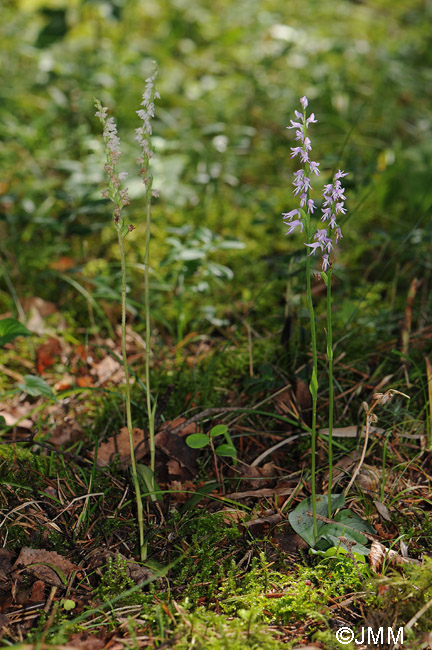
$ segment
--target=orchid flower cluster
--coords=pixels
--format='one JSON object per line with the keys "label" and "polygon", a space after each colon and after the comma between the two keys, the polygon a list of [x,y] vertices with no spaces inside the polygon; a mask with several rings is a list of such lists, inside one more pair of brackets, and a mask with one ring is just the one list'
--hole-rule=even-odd
{"label": "orchid flower cluster", "polygon": [[305,96],[300,99],[303,111],[295,110],[295,117],[298,121],[290,120],[291,124],[287,129],[296,129],[296,140],[300,142],[299,146],[291,147],[291,158],[299,156],[303,167],[294,173],[294,187],[293,194],[300,197],[300,207],[283,214],[283,219],[289,227],[286,233],[288,235],[292,233],[299,227],[302,233],[305,227],[308,241],[304,244],[311,249],[309,255],[315,254],[318,249],[322,251],[322,267],[324,272],[330,267],[329,255],[333,247],[333,237],[336,244],[342,237],[341,230],[337,223],[338,215],[347,213],[344,204],[345,199],[344,190],[340,179],[348,175],[340,169],[334,176],[333,182],[324,186],[321,221],[327,226],[318,228],[312,238],[310,230],[310,217],[316,209],[316,205],[310,195],[312,189],[311,180],[311,174],[320,175],[319,164],[311,159],[309,154],[312,150],[311,141],[308,135],[309,124],[318,123],[313,112],[307,118],[306,111],[309,102]]}
{"label": "orchid flower cluster", "polygon": [[153,178],[149,169],[149,163],[154,154],[151,143],[152,129],[151,121],[155,113],[154,99],[160,99],[160,94],[155,89],[156,72],[145,80],[145,90],[142,96],[141,109],[135,112],[143,123],[141,127],[135,129],[136,134],[135,138],[142,150],[142,154],[138,159],[138,163],[141,167],[141,172],[148,197],[155,197],[159,196],[158,191],[152,189]]}
{"label": "orchid flower cluster", "polygon": [[104,168],[108,176],[108,187],[102,191],[103,198],[108,198],[114,203],[113,214],[114,222],[116,226],[124,231],[124,236],[135,228],[132,224],[125,226],[121,215],[123,207],[130,203],[127,188],[121,189],[121,182],[127,178],[127,172],[121,171],[117,171],[117,168],[121,154],[120,145],[120,140],[117,134],[117,126],[113,117],[107,117],[108,108],[103,106],[99,100],[95,98],[94,102],[97,109],[95,114],[99,119],[103,127],[103,136],[105,144],[106,158],[106,162]]}

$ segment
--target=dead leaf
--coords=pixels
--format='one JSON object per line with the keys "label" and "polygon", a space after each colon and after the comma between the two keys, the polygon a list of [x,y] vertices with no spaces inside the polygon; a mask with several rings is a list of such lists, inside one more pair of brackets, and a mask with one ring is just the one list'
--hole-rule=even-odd
{"label": "dead leaf", "polygon": [[242,465],[238,470],[239,475],[243,478],[242,485],[254,488],[264,488],[269,486],[276,477],[276,471],[272,462],[268,462],[261,467],[250,465]]}
{"label": "dead leaf", "polygon": [[377,493],[379,488],[380,477],[376,469],[369,465],[363,464],[357,476],[355,481],[358,486],[365,492],[372,493]]}
{"label": "dead leaf", "polygon": [[18,426],[25,429],[30,429],[34,426],[33,421],[25,417],[35,408],[29,401],[21,402],[12,401],[11,403],[7,405],[0,402],[0,416],[4,416],[7,426]]}
{"label": "dead leaf", "polygon": [[61,346],[58,340],[53,337],[49,337],[48,341],[40,346],[37,350],[36,357],[37,355],[37,370],[40,375],[44,374],[45,370],[56,363],[57,358],[61,355]]}
{"label": "dead leaf", "polygon": [[[26,325],[29,330],[39,335],[43,335],[48,331],[44,320],[49,316],[57,312],[57,308],[54,303],[48,302],[39,297],[32,297],[24,300],[23,305],[24,310],[28,315]],[[60,326],[63,327],[63,322]]]}
{"label": "dead leaf", "polygon": [[[189,447],[186,443],[183,437],[184,433],[181,435],[174,433],[165,426],[155,437],[155,443],[156,449],[162,451],[170,458],[175,460],[183,467],[193,474],[195,474],[197,470],[196,460],[198,456],[199,452]],[[194,425],[194,432],[196,429],[196,425]]]}
{"label": "dead leaf", "polygon": [[81,376],[77,378],[77,385],[82,388],[92,387],[93,385],[93,381],[92,377],[88,376]]}
{"label": "dead leaf", "polygon": [[45,583],[41,580],[37,580],[33,583],[31,593],[28,599],[32,602],[40,602],[44,601]]}
{"label": "dead leaf", "polygon": [[381,502],[375,499],[374,504],[378,512],[383,519],[389,522],[393,521],[392,520],[389,512],[386,506]]}
{"label": "dead leaf", "polygon": [[116,383],[121,383],[124,379],[124,371],[122,366],[119,362],[109,355],[108,355],[98,363],[93,366],[93,372],[95,373],[100,384],[104,384],[106,382],[110,380]]}
{"label": "dead leaf", "polygon": [[[116,435],[110,438],[105,442],[100,444],[98,451],[97,464],[100,466],[106,466],[114,461],[118,454],[120,462],[120,466],[124,469],[128,467],[131,463],[130,456],[130,448],[128,428],[123,426]],[[136,461],[141,460],[147,451],[147,444],[145,443],[143,430],[135,427],[132,432],[135,456]],[[90,456],[94,458],[94,452],[90,452]]]}
{"label": "dead leaf", "polygon": [[418,560],[406,557],[404,557],[392,549],[388,549],[378,541],[374,540],[371,545],[369,556],[369,560],[370,566],[373,572],[379,574],[384,563],[389,566],[393,567],[409,563],[410,564],[421,564]]}
{"label": "dead leaf", "polygon": [[53,551],[47,551],[40,549],[34,549],[27,547],[23,547],[15,563],[10,571],[22,571],[22,567],[26,569],[36,577],[44,581],[45,583],[60,587],[64,587],[65,583],[72,571],[76,571],[80,569],[66,558]]}
{"label": "dead leaf", "polygon": [[62,421],[53,428],[50,435],[50,443],[59,446],[66,444],[70,442],[75,442],[81,438],[83,434],[82,428],[77,421],[69,417],[64,417]]}
{"label": "dead leaf", "polygon": [[[187,422],[187,418],[180,417],[173,420],[166,421],[161,428],[161,432],[165,430],[173,431],[182,425],[182,424]],[[181,437],[183,437],[198,432],[198,424],[195,422],[191,422],[185,426],[179,429],[179,431],[175,433]]]}
{"label": "dead leaf", "polygon": [[296,413],[296,409],[293,403],[293,393],[290,384],[282,390],[276,394],[273,400],[276,412],[280,414]]}

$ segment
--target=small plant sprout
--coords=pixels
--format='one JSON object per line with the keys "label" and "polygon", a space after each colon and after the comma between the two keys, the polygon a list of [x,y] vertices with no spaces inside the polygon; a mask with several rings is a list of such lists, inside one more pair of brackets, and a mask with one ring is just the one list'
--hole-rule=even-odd
{"label": "small plant sprout", "polygon": [[311,285],[312,264],[311,259],[317,252],[321,253],[321,261],[322,267],[321,276],[327,286],[327,352],[329,372],[329,487],[327,505],[329,518],[332,513],[331,493],[333,460],[332,452],[333,410],[333,352],[331,310],[331,282],[332,264],[330,258],[334,245],[343,236],[337,221],[338,216],[345,214],[346,210],[344,206],[345,194],[340,180],[348,174],[340,169],[334,176],[333,182],[324,186],[320,221],[315,225],[313,217],[317,207],[311,196],[313,175],[320,176],[319,163],[311,159],[312,144],[309,135],[309,126],[317,123],[314,113],[307,115],[308,100],[304,96],[300,100],[302,111],[295,110],[295,118],[287,128],[295,130],[295,139],[299,144],[291,148],[291,158],[300,157],[301,168],[294,172],[293,193],[299,200],[299,207],[283,214],[283,219],[288,227],[286,235],[290,235],[298,229],[303,233],[305,246],[310,249],[306,256],[306,290],[311,332],[312,356],[312,373],[309,387],[312,397],[311,451],[311,501],[313,516],[313,528],[315,539],[318,532],[316,500],[316,449],[317,427],[316,421],[318,388],[317,357],[317,346],[314,309],[312,298]]}
{"label": "small plant sprout", "polygon": [[[195,449],[200,449],[209,446],[213,449],[212,450],[217,456],[234,458],[233,459],[234,464],[237,465],[237,452],[230,435],[227,425],[221,424],[212,427],[208,435],[201,433],[190,434],[186,439],[186,442],[189,447]],[[223,435],[226,442],[220,444],[216,447],[214,446],[213,439]]]}

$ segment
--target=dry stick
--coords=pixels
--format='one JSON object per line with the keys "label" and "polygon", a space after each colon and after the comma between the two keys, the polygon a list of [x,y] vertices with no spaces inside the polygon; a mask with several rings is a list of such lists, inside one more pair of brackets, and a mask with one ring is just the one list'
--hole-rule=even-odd
{"label": "dry stick", "polygon": [[351,478],[345,491],[345,496],[347,495],[357,476],[364,462],[369,438],[370,430],[370,417],[375,404],[373,404],[371,408],[367,410],[366,417],[366,426],[364,443],[363,444],[361,456],[356,468]]}
{"label": "dry stick", "polygon": [[345,495],[347,495],[363,464],[365,458],[369,436],[371,429],[371,422],[377,422],[377,418],[373,413],[375,407],[379,404],[383,405],[394,397],[394,395],[398,394],[410,399],[409,396],[395,389],[389,389],[384,393],[374,393],[372,398],[373,400],[372,405],[368,408],[367,404],[364,401],[363,405],[366,411],[365,440],[363,445],[361,457],[357,466],[345,491]]}

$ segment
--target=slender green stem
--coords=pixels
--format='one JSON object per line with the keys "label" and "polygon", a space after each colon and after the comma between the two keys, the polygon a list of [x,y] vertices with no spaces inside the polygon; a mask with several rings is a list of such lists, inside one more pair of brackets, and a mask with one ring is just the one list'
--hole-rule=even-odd
{"label": "slender green stem", "polygon": [[328,426],[329,430],[328,449],[329,473],[328,478],[328,517],[331,518],[332,514],[331,498],[333,475],[333,447],[332,443],[333,425],[334,392],[333,377],[333,349],[332,326],[332,317],[331,308],[332,304],[331,287],[332,269],[330,267],[327,273],[327,351],[328,365],[329,387],[329,419]]}
{"label": "slender green stem", "polygon": [[155,451],[154,432],[154,412],[151,405],[150,380],[150,360],[151,340],[149,290],[149,270],[150,248],[151,211],[151,199],[148,195],[147,200],[146,229],[145,246],[145,272],[144,276],[145,284],[145,314],[146,332],[145,336],[146,346],[145,366],[146,394],[147,408],[149,423],[150,466],[153,473],[155,472]]}
{"label": "slender green stem", "polygon": [[312,397],[312,413],[311,436],[311,492],[312,502],[313,524],[313,533],[316,540],[317,536],[316,487],[316,441],[317,435],[316,426],[317,404],[318,383],[317,378],[317,349],[316,334],[314,310],[311,289],[311,261],[308,255],[306,259],[307,293],[307,303],[309,312],[311,333],[312,355],[313,364],[312,371],[312,376],[310,385],[310,389]]}
{"label": "slender green stem", "polygon": [[136,496],[137,512],[139,531],[140,554],[141,560],[145,559],[146,554],[144,538],[144,530],[143,509],[136,464],[133,437],[133,432],[131,406],[131,395],[130,378],[126,350],[126,265],[124,243],[124,239],[120,228],[117,229],[120,252],[122,278],[121,297],[121,306],[122,310],[121,325],[122,351],[124,370],[126,382],[126,416],[130,447],[131,469],[132,479]]}

